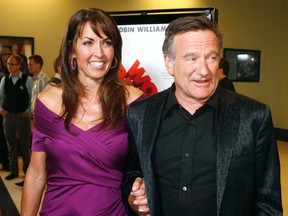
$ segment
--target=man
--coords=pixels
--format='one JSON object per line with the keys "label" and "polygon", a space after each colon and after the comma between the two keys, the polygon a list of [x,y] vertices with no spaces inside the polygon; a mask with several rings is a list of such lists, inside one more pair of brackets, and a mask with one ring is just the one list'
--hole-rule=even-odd
{"label": "man", "polygon": [[35,103],[38,95],[45,87],[48,80],[46,73],[45,73],[42,71],[43,61],[42,57],[39,55],[33,55],[28,58],[28,68],[33,77],[33,86],[32,90],[31,107],[32,118],[33,118]]}
{"label": "man", "polygon": [[52,86],[55,85],[60,84],[61,82],[61,64],[60,57],[58,57],[54,60],[53,67],[55,72],[54,76],[50,78],[46,84],[45,90],[46,89],[47,89]]}
{"label": "man", "polygon": [[10,164],[8,156],[8,150],[6,141],[3,128],[3,118],[1,114],[0,117],[0,162],[2,165],[2,169],[6,171],[10,171]]}
{"label": "man", "polygon": [[[8,150],[6,140],[4,133],[3,126],[3,118],[1,114],[0,116],[0,162],[2,165],[2,169],[6,171],[10,171],[10,165],[8,155]],[[0,81],[5,76],[4,73],[0,72]]]}
{"label": "man", "polygon": [[[129,201],[131,208],[139,214],[156,216],[165,215],[229,216],[282,215],[279,158],[270,111],[267,106],[252,99],[233,93],[218,86],[218,75],[220,55],[222,47],[222,35],[207,17],[183,17],[171,22],[166,30],[163,50],[165,63],[167,70],[174,78],[174,83],[172,87],[145,100],[130,106],[127,113],[129,124],[130,152],[123,187],[125,200]],[[137,192],[146,188],[146,195]],[[136,181],[130,194],[131,187],[135,177]],[[144,177],[145,184],[141,184],[142,179],[137,177]]]}
{"label": "man", "polygon": [[12,49],[12,54],[19,55],[22,59],[23,61],[22,62],[21,69],[22,73],[27,74],[25,75],[30,75],[27,67],[27,57],[22,53],[21,52],[23,51],[21,47],[18,43],[14,43],[13,45],[12,43],[11,51]]}
{"label": "man", "polygon": [[22,73],[20,69],[22,64],[22,58],[18,55],[13,54],[7,59],[7,64],[9,75],[5,76],[1,81],[0,86],[0,113],[3,117],[3,124],[4,132],[8,146],[9,155],[10,163],[10,174],[4,179],[11,180],[18,177],[19,173],[18,163],[17,144],[17,138],[19,138],[23,162],[23,170],[25,174],[29,165],[30,157],[30,144],[29,140],[31,128],[30,127],[30,111],[31,93],[33,82],[32,78]]}
{"label": "man", "polygon": [[[28,58],[28,69],[33,78],[33,85],[31,99],[31,118],[33,121],[34,115],[34,109],[36,100],[39,93],[43,90],[44,90],[48,80],[46,73],[45,73],[42,71],[43,61],[42,57],[39,55],[33,55]],[[22,181],[14,184],[21,187],[24,185],[24,181]],[[31,139],[30,137],[30,141],[31,143]]]}
{"label": "man", "polygon": [[235,88],[232,81],[228,78],[228,77],[230,66],[229,62],[224,58],[222,58],[220,59],[219,68],[219,85],[231,91],[236,92]]}

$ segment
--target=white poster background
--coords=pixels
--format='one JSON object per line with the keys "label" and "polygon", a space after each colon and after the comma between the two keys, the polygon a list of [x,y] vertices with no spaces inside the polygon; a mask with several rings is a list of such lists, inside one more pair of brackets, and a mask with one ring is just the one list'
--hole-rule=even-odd
{"label": "white poster background", "polygon": [[140,63],[139,68],[141,67],[144,68],[145,72],[142,76],[149,75],[152,81],[156,86],[159,92],[171,86],[174,80],[172,76],[168,73],[165,67],[162,50],[162,45],[164,41],[165,31],[168,24],[138,24],[134,25],[118,25],[119,30],[121,34],[123,40],[122,57],[122,63],[127,72],[137,59]]}

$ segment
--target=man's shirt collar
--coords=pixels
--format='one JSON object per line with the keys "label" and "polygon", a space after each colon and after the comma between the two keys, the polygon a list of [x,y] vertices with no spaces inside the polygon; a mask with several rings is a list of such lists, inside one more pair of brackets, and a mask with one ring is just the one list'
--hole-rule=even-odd
{"label": "man's shirt collar", "polygon": [[[176,109],[182,108],[181,107],[176,98],[175,93],[176,88],[175,83],[173,83],[168,94],[168,95],[165,106],[164,105],[163,115],[162,115],[164,118]],[[218,110],[219,98],[219,91],[217,86],[216,90],[210,98],[206,101],[204,105],[199,108],[200,109],[205,106],[209,106],[213,108],[217,111]]]}

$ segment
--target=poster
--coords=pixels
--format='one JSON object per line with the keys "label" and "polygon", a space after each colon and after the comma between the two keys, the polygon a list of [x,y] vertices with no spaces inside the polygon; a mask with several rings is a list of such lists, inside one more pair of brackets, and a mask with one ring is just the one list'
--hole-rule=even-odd
{"label": "poster", "polygon": [[117,24],[123,40],[122,55],[122,61],[121,70],[119,76],[129,82],[136,87],[140,88],[146,95],[150,96],[170,87],[174,81],[173,77],[168,73],[165,67],[162,50],[165,34],[165,30],[170,22],[175,19],[184,16],[206,16],[217,24],[218,16],[218,9],[211,7],[209,8],[184,8],[174,9],[129,11],[118,11],[110,12]]}
{"label": "poster", "polygon": [[120,75],[121,78],[131,81],[134,86],[138,87],[146,94],[150,96],[155,94],[171,86],[173,82],[173,78],[167,71],[165,67],[163,55],[162,50],[162,45],[164,41],[165,30],[168,24],[143,24],[139,25],[135,24],[136,25],[118,25],[119,30],[121,34],[123,40],[122,57],[122,65]]}

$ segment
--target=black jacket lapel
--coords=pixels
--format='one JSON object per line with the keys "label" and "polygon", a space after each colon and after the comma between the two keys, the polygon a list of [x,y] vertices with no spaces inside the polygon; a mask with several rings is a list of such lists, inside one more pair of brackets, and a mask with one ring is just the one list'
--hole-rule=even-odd
{"label": "black jacket lapel", "polygon": [[227,180],[227,177],[230,165],[234,147],[235,140],[236,141],[240,118],[239,109],[232,94],[227,95],[227,94],[222,95],[220,90],[219,97],[219,113],[218,117],[217,140],[217,215],[219,215],[220,211],[221,204]]}
{"label": "black jacket lapel", "polygon": [[142,170],[144,174],[145,185],[147,189],[147,196],[151,215],[161,215],[160,201],[158,189],[155,180],[154,172],[151,159],[152,153],[160,122],[163,109],[169,90],[166,90],[156,95],[152,96],[145,106],[145,110],[143,126],[141,135],[142,137],[140,144],[138,147],[139,155],[141,162],[142,166]]}

